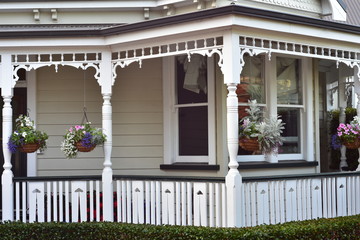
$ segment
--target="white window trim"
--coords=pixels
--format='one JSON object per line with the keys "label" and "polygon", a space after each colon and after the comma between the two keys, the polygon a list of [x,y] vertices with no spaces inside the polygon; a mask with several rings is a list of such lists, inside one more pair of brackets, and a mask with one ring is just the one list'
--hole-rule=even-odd
{"label": "white window trim", "polygon": [[163,132],[164,140],[164,164],[183,163],[207,163],[210,165],[216,165],[216,147],[215,103],[215,62],[213,57],[208,57],[207,61],[208,89],[208,103],[203,105],[208,106],[208,156],[179,156],[178,143],[178,122],[177,113],[178,107],[175,107],[175,56],[163,57],[163,110],[164,116],[163,121],[164,134]]}
{"label": "white window trim", "polygon": [[[300,108],[300,131],[300,140],[301,138],[300,146],[301,152],[294,154],[278,154],[270,159],[266,159],[265,155],[237,155],[237,162],[264,162],[262,161],[276,162],[280,160],[299,160],[314,161],[314,147],[313,143],[314,135],[313,121],[314,123],[313,106],[313,86],[312,81],[313,77],[311,69],[312,65],[312,60],[308,58],[284,55],[272,55],[272,61],[264,60],[265,68],[265,88],[269,90],[266,91],[266,105],[269,115],[276,115],[278,106],[279,107]],[[282,57],[291,57],[299,59],[301,61],[300,66],[301,69],[300,76],[303,86],[303,105],[289,105],[289,106],[282,104],[268,104],[271,102],[277,102],[277,95],[272,93],[277,93],[276,84],[270,84],[270,81],[275,81],[276,77],[276,57]]]}

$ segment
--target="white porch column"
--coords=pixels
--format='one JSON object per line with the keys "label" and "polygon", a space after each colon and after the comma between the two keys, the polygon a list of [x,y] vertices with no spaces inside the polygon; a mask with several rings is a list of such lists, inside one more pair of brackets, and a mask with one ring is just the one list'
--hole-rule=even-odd
{"label": "white porch column", "polygon": [[238,147],[238,99],[236,93],[236,87],[239,82],[241,70],[240,62],[240,58],[239,35],[229,32],[224,35],[223,62],[223,66],[224,82],[227,86],[228,90],[227,101],[227,142],[229,154],[229,170],[226,178],[227,200],[227,223],[228,227],[241,227],[243,218],[242,214],[242,196],[241,192],[242,188],[242,178],[238,170],[238,164],[237,159]]}
{"label": "white porch column", "polygon": [[100,81],[101,89],[103,97],[102,116],[102,124],[103,130],[107,137],[106,143],[105,141],[104,146],[104,166],[102,175],[103,193],[103,213],[104,221],[113,221],[113,180],[112,182],[113,176],[111,157],[112,147],[112,108],[110,98],[111,100],[113,79],[112,75],[111,52],[102,52],[102,61],[100,65]]}
{"label": "white porch column", "polygon": [[[339,122],[341,123],[345,123],[346,117],[345,111],[346,105],[346,94],[345,96],[346,89],[346,85],[345,87],[346,81],[346,77],[344,74],[344,65],[340,63],[339,67],[338,94],[339,110],[340,108]],[[346,148],[343,144],[340,149],[341,153],[339,169],[341,172],[343,167],[348,167],[348,165],[346,161]]]}
{"label": "white porch column", "polygon": [[14,208],[13,204],[14,200],[13,185],[13,175],[11,161],[11,153],[8,149],[7,143],[10,136],[12,132],[12,119],[13,113],[11,105],[11,100],[13,96],[13,75],[11,61],[11,54],[5,54],[1,56],[0,75],[1,91],[4,103],[2,112],[3,116],[2,144],[4,161],[4,169],[2,175],[2,221],[13,221],[14,217]]}

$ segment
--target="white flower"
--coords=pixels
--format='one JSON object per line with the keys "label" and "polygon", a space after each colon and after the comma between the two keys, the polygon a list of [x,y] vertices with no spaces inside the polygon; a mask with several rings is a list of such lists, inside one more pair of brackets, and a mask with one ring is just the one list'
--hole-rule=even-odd
{"label": "white flower", "polygon": [[25,132],[23,132],[22,135],[24,138],[26,137],[27,133]]}

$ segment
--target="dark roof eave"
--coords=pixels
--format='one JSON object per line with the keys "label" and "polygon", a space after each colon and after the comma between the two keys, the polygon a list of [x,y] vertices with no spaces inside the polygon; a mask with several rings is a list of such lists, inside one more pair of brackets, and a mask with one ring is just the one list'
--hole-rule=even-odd
{"label": "dark roof eave", "polygon": [[360,34],[360,26],[349,25],[342,23],[327,21],[319,19],[283,13],[260,9],[234,5],[230,5],[228,6],[222,7],[178,15],[156,19],[136,23],[128,24],[101,29],[85,30],[68,30],[56,31],[52,30],[46,31],[32,31],[0,32],[0,38],[31,38],[54,37],[96,37],[109,36],[124,33],[131,32],[176,24],[205,19],[228,15],[240,15],[261,18],[269,20],[282,21],[290,23],[298,24],[340,31],[342,32]]}

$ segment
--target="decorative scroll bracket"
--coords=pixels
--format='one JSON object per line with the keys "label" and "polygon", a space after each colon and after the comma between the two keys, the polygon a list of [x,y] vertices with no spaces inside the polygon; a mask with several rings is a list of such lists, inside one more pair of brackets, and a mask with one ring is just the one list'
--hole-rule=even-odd
{"label": "decorative scroll bracket", "polygon": [[16,72],[20,69],[23,69],[27,71],[36,70],[42,67],[48,66],[52,66],[52,64],[55,68],[55,71],[58,72],[59,65],[64,66],[69,66],[84,70],[85,70],[91,67],[95,69],[96,73],[95,71],[94,77],[100,85],[99,81],[100,79],[100,70],[99,63],[86,63],[78,62],[80,63],[62,62],[55,62],[51,63],[47,62],[49,63],[31,63],[17,64],[13,64],[14,68],[13,69],[13,80],[12,87],[15,87],[16,82],[18,81],[19,77]]}

